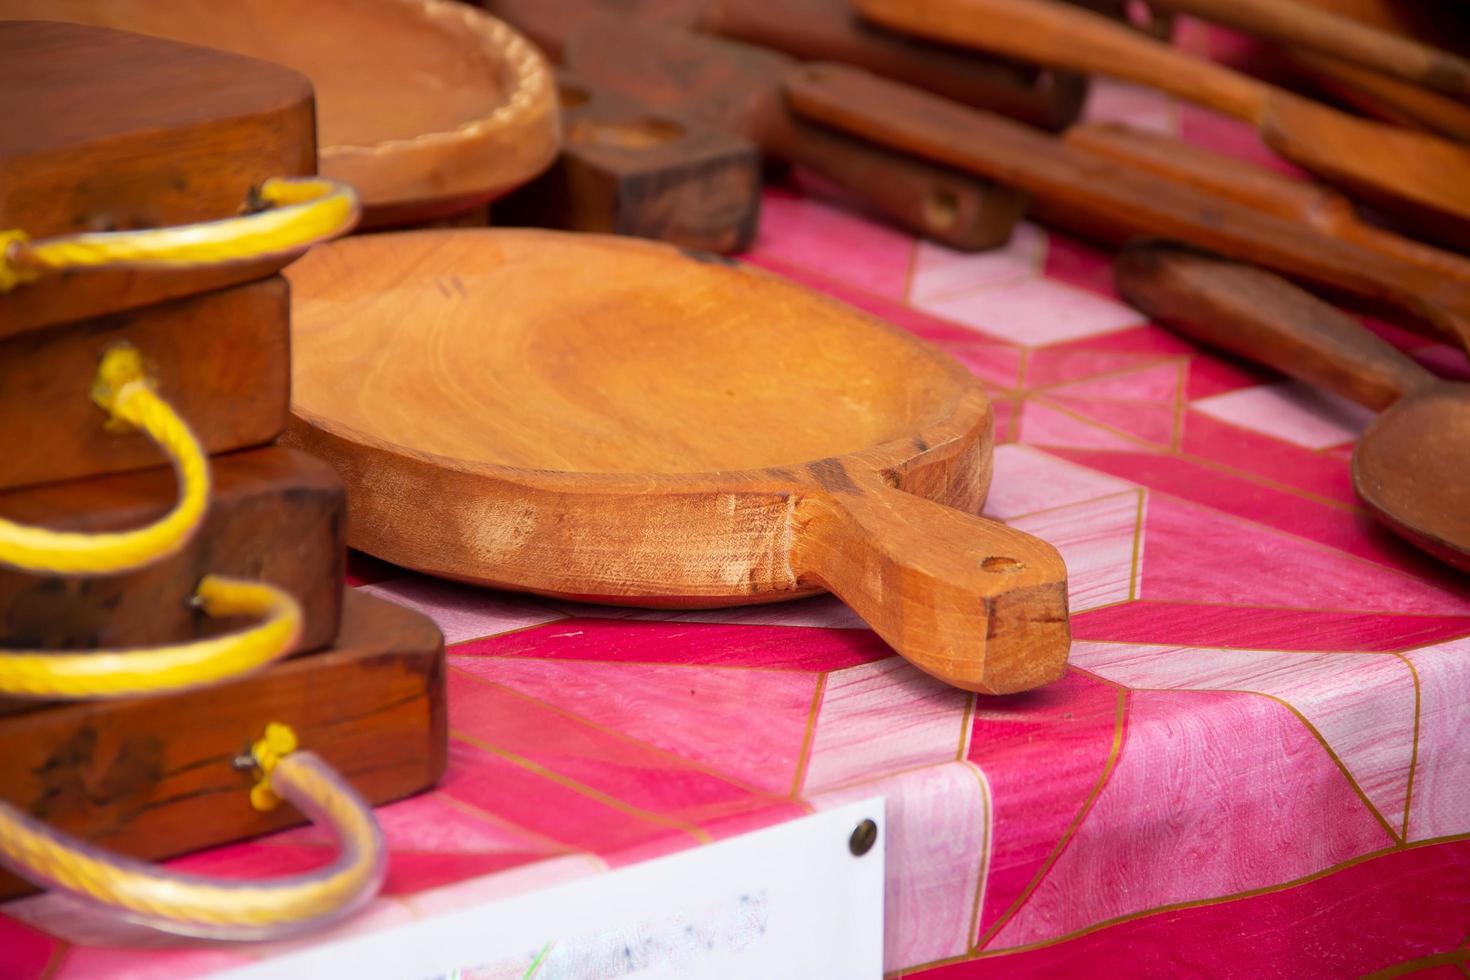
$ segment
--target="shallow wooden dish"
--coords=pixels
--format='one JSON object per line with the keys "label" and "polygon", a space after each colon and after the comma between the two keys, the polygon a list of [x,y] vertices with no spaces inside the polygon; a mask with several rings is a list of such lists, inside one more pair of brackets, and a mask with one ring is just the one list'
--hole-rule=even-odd
{"label": "shallow wooden dish", "polygon": [[286,441],[332,461],[348,484],[351,544],[395,563],[454,579],[602,602],[687,607],[761,602],[830,590],[846,601],[904,656],[929,673],[968,689],[999,694],[1033,687],[1060,676],[1069,646],[1065,570],[1054,548],[977,516],[991,477],[991,408],[977,381],[948,356],[895,328],[773,276],[707,255],[629,239],[532,231],[462,230],[364,237],[321,246],[293,267],[293,418]]}
{"label": "shallow wooden dish", "polygon": [[154,35],[274,61],[300,71],[311,79],[316,93],[320,173],[352,184],[364,200],[364,226],[416,222],[480,206],[537,175],[554,161],[559,141],[557,105],[551,75],[542,54],[508,25],[471,6],[451,0],[231,0],[0,0],[0,18],[72,21]]}

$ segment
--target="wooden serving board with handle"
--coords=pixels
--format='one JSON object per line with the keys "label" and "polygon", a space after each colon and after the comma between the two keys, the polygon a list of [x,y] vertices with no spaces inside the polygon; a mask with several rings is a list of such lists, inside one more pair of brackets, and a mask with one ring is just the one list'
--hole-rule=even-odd
{"label": "wooden serving board with handle", "polygon": [[[293,727],[303,748],[317,753],[374,806],[432,787],[443,771],[448,750],[443,637],[426,616],[356,592],[346,595],[341,633],[330,650],[281,662],[263,671],[227,682],[165,697],[143,697],[93,703],[30,705],[19,711],[0,711],[0,798],[36,818],[100,846],[138,858],[156,860],[278,830],[305,820],[289,805],[262,813],[248,799],[255,777],[232,763],[274,721]],[[0,900],[34,890],[28,883],[0,870]]]}
{"label": "wooden serving board with handle", "polygon": [[565,70],[557,73],[565,137],[561,154],[549,171],[494,206],[495,224],[522,225],[650,238],[719,254],[743,250],[755,239],[761,199],[761,164],[759,150],[748,140],[703,126],[681,114],[648,108],[631,99],[596,88]]}
{"label": "wooden serving board with handle", "polygon": [[1176,247],[1154,246],[1126,249],[1116,264],[1118,290],[1132,305],[1189,336],[1274,367],[1381,412],[1360,439],[1353,453],[1352,472],[1357,495],[1387,526],[1427,552],[1463,570],[1470,571],[1470,484],[1465,477],[1470,464],[1470,384],[1445,382],[1333,308],[1267,272]]}
{"label": "wooden serving board with handle", "polygon": [[992,416],[980,384],[956,361],[903,332],[771,275],[710,256],[632,239],[518,230],[460,230],[360,237],[317,248],[293,268],[293,421],[286,440],[336,465],[348,486],[353,546],[406,567],[462,581],[603,602],[679,607],[723,606],[835,592],[912,664],[948,682],[973,691],[1006,694],[1060,677],[1069,647],[1065,569],[1055,549],[1036,538],[977,517],[991,477]]}
{"label": "wooden serving board with handle", "polygon": [[[220,51],[106,29],[58,23],[7,21],[0,3],[0,172],[0,232],[17,228],[33,239],[81,232],[144,229],[216,220],[238,214],[254,188],[269,178],[308,175],[316,170],[312,85],[303,75],[277,65]],[[130,308],[266,276],[285,262],[285,258],[195,271],[87,271],[28,284],[0,295],[0,336],[39,326]]]}
{"label": "wooden serving board with handle", "polygon": [[[337,634],[344,574],[347,504],[342,484],[334,470],[310,456],[278,446],[217,456],[210,461],[213,484],[209,508],[197,533],[178,552],[137,570],[96,578],[30,573],[0,566],[0,648],[70,650],[172,644],[227,630],[229,626],[204,616],[189,603],[202,577],[209,573],[267,582],[285,589],[301,604],[304,619],[296,650],[311,650],[329,645]],[[179,488],[173,471],[165,468],[0,492],[0,517],[30,525],[83,533],[126,530],[157,520],[173,505]]]}
{"label": "wooden serving board with handle", "polygon": [[0,329],[0,445],[6,448],[0,467],[0,489],[165,465],[167,460],[144,433],[110,428],[106,413],[91,400],[90,391],[103,353],[116,346],[128,343],[137,348],[159,393],[189,425],[207,453],[217,453],[269,443],[284,430],[289,411],[289,290],[285,279],[273,277],[200,295],[4,338]]}
{"label": "wooden serving board with handle", "polygon": [[1470,350],[1470,283],[1416,263],[1375,252],[1276,215],[1201,189],[1193,180],[1169,180],[1004,119],[842,65],[810,64],[790,74],[785,88],[792,107],[803,115],[939,161],[1024,187],[1035,196],[1034,212],[1044,221],[1115,244],[1137,237],[1162,237],[1189,242],[1226,255],[1259,264],[1320,287],[1344,292],[1375,304],[1390,306],[1411,326]]}
{"label": "wooden serving board with handle", "polygon": [[1029,202],[1025,193],[792,117],[781,97],[781,80],[799,64],[789,57],[764,48],[648,25],[607,20],[585,24],[569,36],[562,52],[565,64],[587,82],[633,98],[650,107],[678,111],[710,127],[751,139],[769,156],[806,167],[838,186],[857,203],[916,233],[957,248],[975,250],[1004,244]]}

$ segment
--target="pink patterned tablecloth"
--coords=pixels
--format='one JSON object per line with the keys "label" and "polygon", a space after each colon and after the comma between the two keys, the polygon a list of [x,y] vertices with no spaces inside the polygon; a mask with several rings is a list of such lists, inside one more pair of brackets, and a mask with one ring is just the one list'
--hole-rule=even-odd
{"label": "pink patterned tablecloth", "polygon": [[[338,933],[373,928],[626,865],[881,792],[888,799],[886,969],[940,978],[1091,973],[1338,976],[1423,967],[1445,977],[1466,975],[1470,940],[1470,589],[1378,527],[1353,499],[1347,459],[1365,412],[1270,374],[1208,356],[1117,301],[1105,253],[1027,224],[1004,250],[969,256],[920,242],[795,189],[771,190],[752,261],[889,319],[953,353],[990,386],[999,416],[996,476],[987,512],[1056,544],[1069,564],[1075,642],[1066,678],[1030,695],[978,699],[917,674],[835,600],[684,614],[581,607],[435,582],[366,560],[356,564],[359,587],[430,612],[450,641],[450,769],[436,791],[379,810],[393,853],[384,895]],[[12,904],[0,922],[0,976],[192,976],[266,954],[254,947],[126,946],[102,924],[35,897]],[[1245,129],[1141,90],[1100,83],[1089,112],[1170,131],[1248,157],[1268,159]],[[279,873],[321,862],[325,840],[301,829],[178,861],[197,871]],[[1463,357],[1383,326],[1385,336],[1440,372],[1465,376]]]}

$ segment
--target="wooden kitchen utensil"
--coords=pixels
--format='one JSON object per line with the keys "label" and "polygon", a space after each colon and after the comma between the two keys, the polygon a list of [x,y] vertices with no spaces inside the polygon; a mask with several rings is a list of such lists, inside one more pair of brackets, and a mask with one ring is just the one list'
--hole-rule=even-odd
{"label": "wooden kitchen utensil", "polygon": [[[97,579],[13,570],[0,565],[0,649],[108,649],[181,642],[220,630],[218,622],[202,616],[189,602],[204,574],[218,574],[269,582],[289,592],[302,606],[304,623],[296,650],[317,649],[331,644],[338,633],[345,549],[346,500],[340,479],[328,466],[304,454],[275,446],[220,456],[211,461],[212,494],[201,528],[178,551],[142,568]],[[90,533],[137,528],[157,519],[172,506],[178,491],[176,476],[167,468],[0,492],[0,518],[55,530]]]}
{"label": "wooden kitchen utensil", "polygon": [[[0,234],[14,229],[34,240],[75,233],[162,227],[211,221],[236,215],[266,179],[313,174],[315,166],[311,85],[304,76],[285,68],[223,52],[114,31],[52,23],[5,22],[9,9],[0,1],[0,198]],[[268,275],[295,255],[274,255],[263,260],[171,270],[90,269],[29,283],[0,294],[0,338],[31,328],[136,307]]]}
{"label": "wooden kitchen utensil", "polygon": [[1116,244],[1141,235],[1183,240],[1378,304],[1391,305],[1412,326],[1470,350],[1470,285],[1460,279],[1364,249],[1282,218],[1118,162],[1009,121],[845,66],[813,64],[790,74],[785,86],[792,107],[801,114],[926,157],[1026,188],[1035,196],[1033,212],[1044,221]]}
{"label": "wooden kitchen utensil", "polygon": [[1089,123],[1072,127],[1064,135],[1067,144],[1192,186],[1278,217],[1306,224],[1319,231],[1396,260],[1420,266],[1427,271],[1470,281],[1470,258],[1429,246],[1362,221],[1351,201],[1329,187],[1205,149],[1176,138],[1115,123]]}
{"label": "wooden kitchen utensil", "polygon": [[[245,0],[222,4],[204,0],[0,0],[0,18],[73,21],[158,36],[269,60],[294,68],[310,78],[316,94],[320,174],[354,185],[365,203],[364,227],[426,220],[481,206],[546,169],[556,155],[558,126],[554,87],[544,58],[512,28],[471,6],[447,0]],[[191,94],[199,105],[213,105],[212,90],[190,78]]]}
{"label": "wooden kitchen utensil", "polygon": [[1028,203],[1024,193],[791,118],[780,96],[781,78],[797,64],[788,56],[748,45],[634,22],[604,20],[584,24],[567,39],[563,52],[565,65],[590,84],[627,96],[655,109],[676,111],[712,128],[750,139],[773,157],[806,166],[846,191],[852,199],[910,230],[957,248],[971,250],[1004,244]]}
{"label": "wooden kitchen utensil", "polygon": [[1292,50],[1285,53],[1288,64],[1308,85],[1368,116],[1398,125],[1434,132],[1461,142],[1470,142],[1470,106],[1463,101],[1336,59],[1301,51]]}
{"label": "wooden kitchen utensil", "polygon": [[1069,644],[1065,569],[1051,545],[974,515],[988,489],[993,432],[989,405],[978,382],[951,358],[900,331],[776,277],[722,260],[633,239],[518,230],[460,231],[358,237],[315,250],[293,269],[294,419],[286,440],[333,463],[348,482],[352,546],[407,567],[463,581],[596,601],[672,607],[731,606],[833,591],[915,666],[964,689],[1000,694],[1032,688],[1061,676]]}
{"label": "wooden kitchen utensil", "polygon": [[1470,62],[1456,55],[1404,37],[1374,29],[1355,20],[1319,9],[1301,0],[1148,0],[1149,5],[1195,16],[1302,49],[1341,60],[1417,85],[1442,91],[1462,99],[1470,95]]}
{"label": "wooden kitchen utensil", "polygon": [[1358,441],[1352,464],[1354,486],[1361,500],[1390,528],[1436,557],[1470,572],[1470,385],[1445,383],[1338,311],[1265,271],[1173,247],[1150,246],[1126,249],[1115,266],[1121,296],[1148,315],[1192,337],[1276,368],[1382,412]]}
{"label": "wooden kitchen utensil", "polygon": [[1077,73],[1044,69],[907,38],[869,26],[858,18],[847,0],[786,0],[778,5],[761,0],[713,0],[700,11],[699,28],[744,42],[765,46],[807,61],[833,61],[857,66],[969,105],[991,110],[1046,129],[1059,130],[1076,121],[1087,92],[1086,77]]}
{"label": "wooden kitchen utensil", "polygon": [[[373,805],[386,803],[432,786],[443,772],[446,758],[447,720],[442,636],[428,617],[358,592],[345,598],[342,632],[332,649],[282,662],[268,671],[177,694],[78,704],[26,705],[23,710],[0,710],[0,800],[88,842],[144,859],[159,859],[281,829],[304,820],[292,806],[258,810],[249,800],[256,777],[235,762],[270,721],[294,728],[301,744],[324,759]],[[28,884],[0,869],[0,900],[33,890]]]}
{"label": "wooden kitchen utensil", "polygon": [[859,11],[887,27],[1058,67],[1109,74],[1154,87],[1255,124],[1266,143],[1286,158],[1415,223],[1422,231],[1461,247],[1470,247],[1470,149],[1429,135],[1379,124],[1342,113],[1207,61],[1201,60],[1093,13],[1050,0],[854,0]]}
{"label": "wooden kitchen utensil", "polygon": [[703,126],[678,114],[649,108],[627,98],[603,91],[563,70],[556,75],[565,135],[561,155],[550,170],[495,205],[494,223],[647,237],[701,250],[724,253],[747,249],[756,234],[762,190],[760,153],[751,141]]}
{"label": "wooden kitchen utensil", "polygon": [[1466,17],[1463,8],[1453,3],[1427,3],[1422,0],[1303,0],[1312,6],[1406,38],[1415,39],[1461,55],[1470,54],[1470,18]]}
{"label": "wooden kitchen utensil", "polygon": [[286,281],[276,277],[127,312],[31,331],[4,339],[0,329],[0,469],[0,489],[164,465],[166,460],[145,433],[106,426],[106,414],[87,396],[103,353],[121,344],[131,344],[141,352],[160,394],[185,417],[207,453],[217,453],[270,442],[284,430],[289,410],[289,297]]}

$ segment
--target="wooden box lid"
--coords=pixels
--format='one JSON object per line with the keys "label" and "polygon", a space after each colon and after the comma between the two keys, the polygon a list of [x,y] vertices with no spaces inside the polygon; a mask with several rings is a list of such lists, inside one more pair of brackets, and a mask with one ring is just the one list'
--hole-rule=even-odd
{"label": "wooden box lid", "polygon": [[[316,169],[313,91],[307,77],[279,65],[230,53],[102,28],[39,21],[0,21],[0,180],[0,230],[19,229],[34,239],[73,233],[163,227],[238,215],[252,190],[270,177],[312,175]],[[257,277],[272,269],[248,268],[198,273],[141,276],[112,271],[30,284],[0,295],[0,320],[8,329],[74,319]]]}

